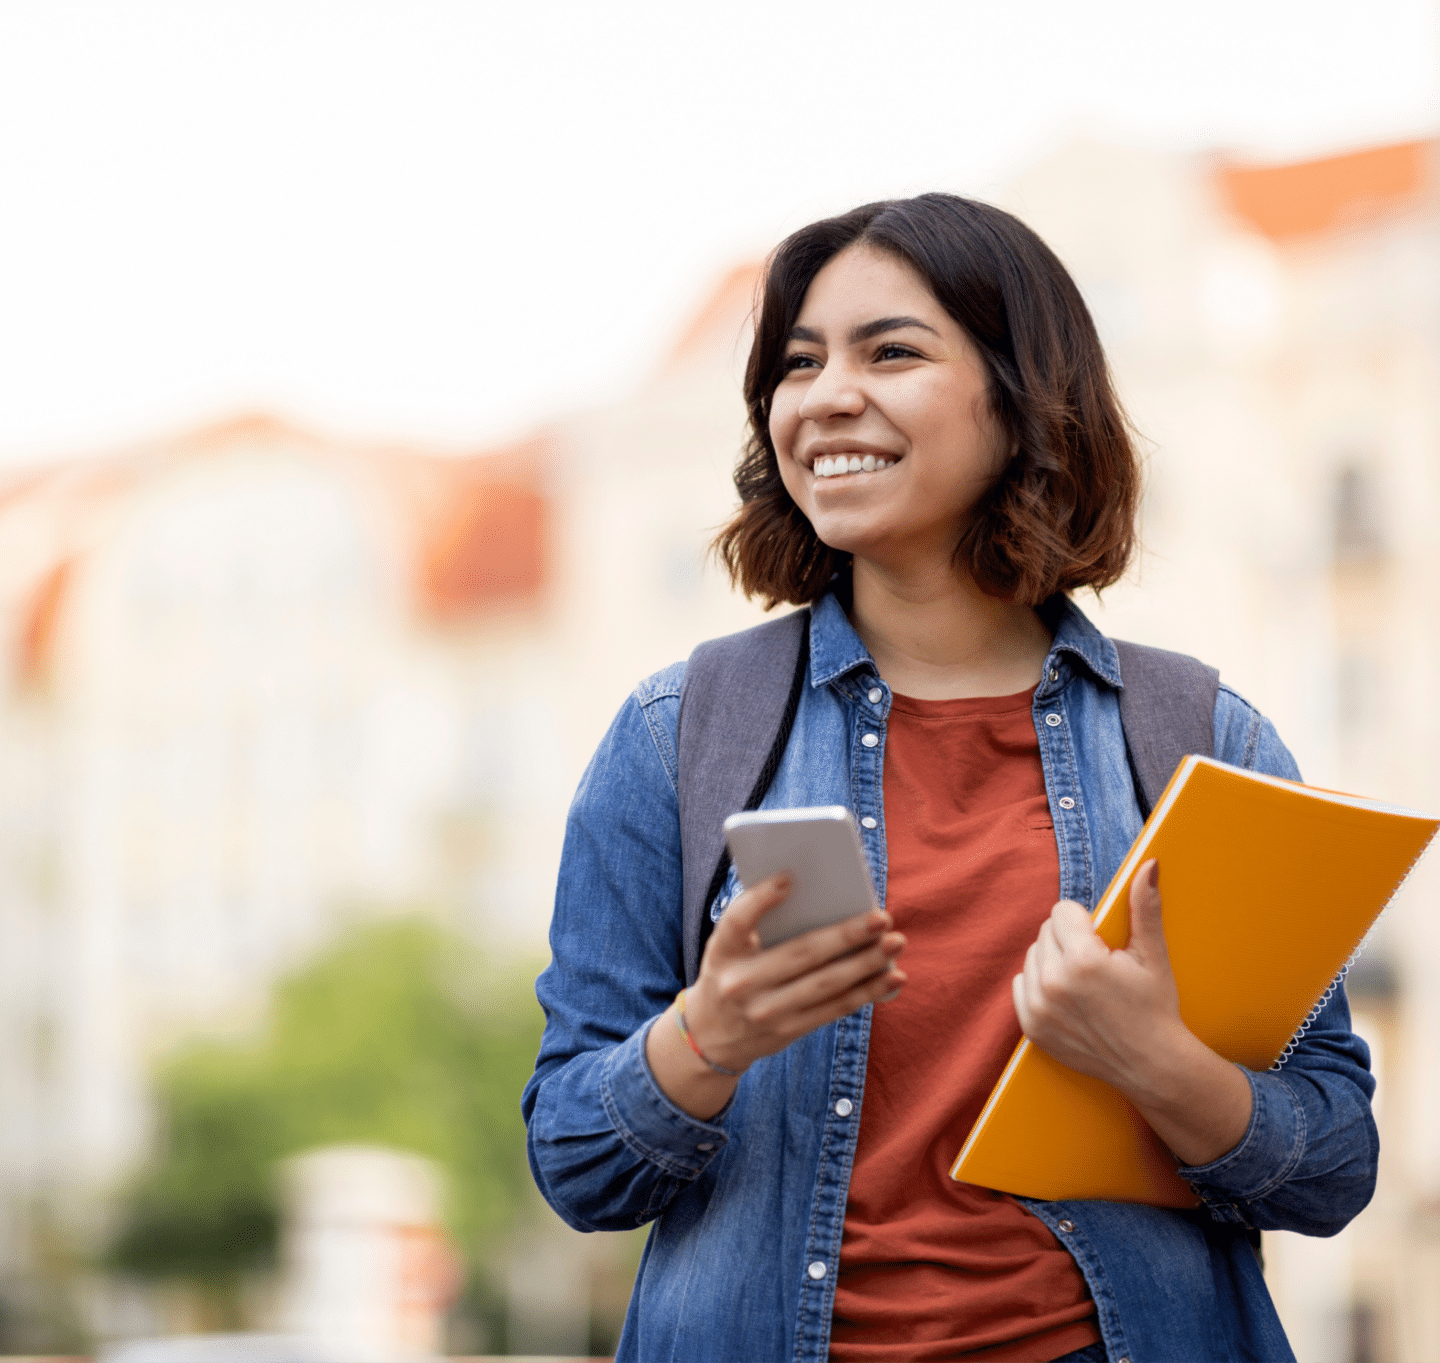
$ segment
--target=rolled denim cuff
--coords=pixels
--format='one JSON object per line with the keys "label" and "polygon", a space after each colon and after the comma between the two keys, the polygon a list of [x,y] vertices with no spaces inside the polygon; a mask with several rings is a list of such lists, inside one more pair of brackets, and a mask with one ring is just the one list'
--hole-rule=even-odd
{"label": "rolled denim cuff", "polygon": [[1280,1077],[1271,1073],[1259,1073],[1237,1066],[1250,1082],[1253,1110],[1247,1130],[1237,1145],[1219,1159],[1201,1166],[1181,1166],[1177,1172],[1200,1193],[1210,1211],[1220,1220],[1248,1222],[1234,1203],[1262,1199],[1291,1176],[1303,1155],[1306,1141],[1305,1115],[1299,1101]]}
{"label": "rolled denim cuff", "polygon": [[600,1085],[604,1107],[622,1141],[637,1154],[677,1178],[694,1180],[729,1140],[722,1126],[694,1118],[674,1105],[658,1086],[645,1056],[646,1039],[658,1018],[645,1025],[609,1054],[601,1068]]}

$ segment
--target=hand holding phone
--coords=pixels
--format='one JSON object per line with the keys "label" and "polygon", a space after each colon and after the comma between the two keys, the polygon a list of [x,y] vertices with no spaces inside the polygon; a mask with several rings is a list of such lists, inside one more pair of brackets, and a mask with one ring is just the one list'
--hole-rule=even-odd
{"label": "hand holding phone", "polygon": [[[906,943],[886,913],[879,912],[855,820],[842,806],[744,812],[726,820],[725,829],[734,865],[748,889],[721,916],[705,948],[698,978],[685,992],[685,1029],[662,1022],[648,1029],[644,1051],[654,1077],[672,1102],[700,1120],[709,1120],[729,1101],[738,1077],[753,1061],[775,1054],[797,1038],[865,1006],[893,997],[907,980],[896,962]],[[678,1000],[666,1013],[678,1013]]]}
{"label": "hand holding phone", "polygon": [[842,806],[746,811],[729,816],[724,825],[732,860],[743,883],[753,885],[774,874],[786,873],[794,884],[786,900],[760,918],[756,931],[766,948],[808,931],[875,909],[876,898],[854,817]]}

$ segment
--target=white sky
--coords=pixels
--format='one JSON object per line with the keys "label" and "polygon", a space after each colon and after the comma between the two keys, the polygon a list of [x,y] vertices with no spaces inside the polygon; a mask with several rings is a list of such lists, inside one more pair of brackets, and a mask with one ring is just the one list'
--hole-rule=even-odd
{"label": "white sky", "polygon": [[491,443],[548,416],[625,392],[652,366],[719,273],[811,218],[875,197],[939,188],[980,195],[1075,131],[1167,149],[1227,148],[1258,157],[1298,157],[1440,130],[1440,3],[1432,0],[1002,0],[616,2],[400,0],[0,0],[0,461],[13,462],[105,446],[249,407],[265,406],[333,431],[473,445]]}

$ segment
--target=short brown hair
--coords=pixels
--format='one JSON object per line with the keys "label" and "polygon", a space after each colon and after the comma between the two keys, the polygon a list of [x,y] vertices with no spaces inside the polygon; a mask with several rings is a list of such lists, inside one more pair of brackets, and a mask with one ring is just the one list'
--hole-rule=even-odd
{"label": "short brown hair", "polygon": [[811,282],[827,261],[847,247],[862,243],[908,262],[974,343],[988,372],[990,405],[1014,453],[957,538],[956,557],[987,593],[1033,606],[1058,592],[1110,586],[1123,574],[1133,551],[1140,478],[1138,460],[1094,324],[1078,289],[1060,261],[1029,227],[996,207],[947,194],[931,193],[908,199],[877,202],[803,228],[782,242],[768,262],[745,383],[750,432],[734,476],[742,505],[714,540],[713,549],[737,586],[773,606],[781,602],[804,604],[818,600],[849,557],[822,543],[783,485],[768,428],[771,401],[782,376],[785,346]]}

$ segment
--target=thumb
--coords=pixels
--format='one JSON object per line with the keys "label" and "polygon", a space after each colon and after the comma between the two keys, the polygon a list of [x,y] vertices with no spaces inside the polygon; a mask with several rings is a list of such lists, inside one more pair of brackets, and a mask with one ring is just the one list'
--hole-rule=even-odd
{"label": "thumb", "polygon": [[1163,927],[1162,903],[1159,887],[1159,868],[1157,860],[1151,859],[1140,866],[1131,881],[1129,892],[1130,924],[1130,937],[1127,950],[1144,960],[1169,958]]}
{"label": "thumb", "polygon": [[739,895],[729,904],[716,922],[711,941],[718,939],[736,949],[744,949],[738,945],[745,942],[753,949],[759,942],[750,940],[760,918],[783,900],[793,887],[792,877],[784,872],[762,880]]}

